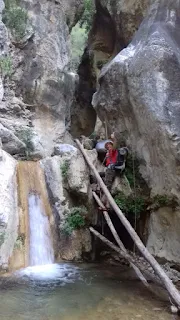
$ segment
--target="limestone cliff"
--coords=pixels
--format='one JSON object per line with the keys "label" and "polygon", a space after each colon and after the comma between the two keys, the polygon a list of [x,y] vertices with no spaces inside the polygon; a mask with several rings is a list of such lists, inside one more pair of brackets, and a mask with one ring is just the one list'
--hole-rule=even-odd
{"label": "limestone cliff", "polygon": [[[140,171],[151,190],[151,194],[163,194],[179,198],[180,180],[179,164],[180,140],[179,120],[180,114],[179,104],[180,96],[178,80],[180,74],[179,35],[179,13],[180,1],[161,0],[152,2],[144,1],[101,1],[101,3],[108,11],[116,26],[117,34],[122,36],[126,47],[107,63],[100,72],[98,89],[93,98],[93,104],[102,122],[108,119],[109,131],[115,131],[125,141],[140,160]],[[152,215],[149,246],[153,253],[158,254],[156,247],[156,241],[159,235],[152,227],[154,219]],[[171,242],[161,251],[159,255],[165,257],[168,250],[172,252],[175,260],[178,255],[178,248]],[[134,37],[132,31],[139,28]],[[174,247],[171,251],[168,246]],[[164,243],[166,236],[164,231]],[[126,16],[126,23],[123,22]]]}
{"label": "limestone cliff", "polygon": [[[29,147],[31,154],[38,157],[50,156],[53,151],[53,147],[55,142],[72,141],[67,132],[69,128],[70,116],[70,110],[73,100],[76,80],[76,76],[70,72],[70,51],[69,35],[71,28],[75,25],[82,13],[83,9],[83,0],[76,1],[74,0],[66,1],[26,1],[22,0],[17,8],[12,2],[12,9],[6,6],[5,13],[10,20],[13,10],[16,15],[18,11],[25,20],[24,33],[19,28],[15,34],[16,26],[6,22],[8,19],[3,19],[8,27],[8,33],[4,24],[1,21],[1,47],[0,55],[3,61],[11,60],[11,75],[3,79],[5,91],[1,82],[1,89],[0,126],[3,148],[11,154],[16,155],[23,156]],[[1,13],[4,6],[1,0]]]}
{"label": "limestone cliff", "polygon": [[[70,154],[68,159],[71,163],[71,169],[69,174],[68,185],[63,181],[61,173],[61,165],[65,161],[59,153],[60,143],[64,142],[73,144],[69,131],[71,108],[73,101],[77,76],[70,71],[70,46],[69,35],[72,28],[81,16],[83,9],[83,0],[57,1],[27,1],[21,0],[17,5],[16,1],[12,3],[12,7],[8,7],[8,0],[4,11],[4,3],[0,0],[0,18],[2,18],[2,10],[4,23],[0,20],[0,67],[1,71],[0,84],[0,144],[2,140],[2,148],[0,156],[0,173],[1,177],[0,208],[0,267],[7,268],[9,261],[12,269],[18,265],[14,261],[18,259],[16,252],[16,247],[21,239],[20,228],[20,220],[23,215],[23,208],[17,202],[17,192],[21,192],[20,187],[16,182],[16,173],[17,161],[9,155],[17,159],[28,159],[37,160],[53,154],[54,157],[44,159],[41,164],[45,171],[50,203],[52,207],[56,225],[53,225],[56,259],[61,258],[78,260],[82,258],[83,252],[87,253],[91,252],[91,241],[90,232],[86,229],[74,231],[72,237],[63,237],[60,228],[67,210],[75,206],[90,202],[88,198],[89,185],[88,170],[81,155]],[[20,15],[25,24],[19,23],[18,25],[8,22],[13,13],[17,18],[16,14]],[[16,257],[11,258],[14,249]],[[79,160],[79,171],[76,169]]]}
{"label": "limestone cliff", "polygon": [[[83,13],[83,0],[62,0],[52,1],[22,0],[14,10],[20,12],[25,22],[23,32],[7,22],[8,6],[4,12],[4,3],[0,0],[0,16],[6,24],[0,21],[0,137],[2,141],[3,157],[0,162],[2,190],[1,195],[2,199],[0,229],[2,236],[0,248],[0,265],[6,266],[17,238],[18,222],[15,176],[16,161],[8,155],[5,151],[17,158],[38,160],[43,158],[40,162],[45,174],[49,197],[56,223],[54,230],[58,235],[58,244],[55,250],[57,259],[61,258],[78,260],[91,252],[91,238],[88,229],[74,231],[68,238],[60,232],[68,212],[72,207],[84,204],[88,207],[89,215],[86,219],[90,223],[93,216],[92,200],[88,176],[89,171],[82,157],[73,145],[73,141],[69,131],[73,136],[90,135],[94,129],[97,114],[99,133],[102,129],[99,120],[106,125],[109,132],[115,131],[120,140],[124,140],[140,162],[140,171],[150,190],[152,195],[161,194],[175,198],[179,202],[180,176],[180,156],[179,102],[180,98],[178,83],[180,70],[179,37],[179,20],[180,0],[173,0],[95,0],[96,8],[92,27],[89,34],[88,43],[78,70],[79,77],[70,71],[69,38],[70,31]],[[174,229],[179,220],[179,211],[176,205],[175,209],[167,207],[151,213],[149,222],[147,246],[153,254],[159,257],[179,262],[179,237],[178,228]],[[95,163],[98,157],[95,151],[89,151],[89,155]],[[12,225],[12,211],[14,221]],[[7,208],[4,214],[3,207]],[[93,96],[93,108],[91,102]],[[11,240],[9,234],[13,234]],[[7,170],[6,175],[3,170]]]}

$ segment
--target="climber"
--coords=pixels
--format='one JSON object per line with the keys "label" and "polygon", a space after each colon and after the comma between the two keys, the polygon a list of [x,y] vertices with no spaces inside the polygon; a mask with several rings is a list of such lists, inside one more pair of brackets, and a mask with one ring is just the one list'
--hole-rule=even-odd
{"label": "climber", "polygon": [[[110,135],[110,140],[103,141],[99,141],[97,145],[96,144],[96,149],[99,153],[103,153],[103,149],[106,153],[106,155],[103,162],[104,163],[106,168],[104,172],[99,172],[100,175],[108,189],[111,193],[111,190],[115,177],[123,172],[125,168],[125,165],[128,153],[128,148],[126,147],[121,147],[117,142],[117,138],[116,140],[115,135],[114,133]],[[93,185],[94,190],[98,193],[100,192],[100,188],[97,184],[96,179],[92,176],[90,176],[90,180]],[[108,203],[105,196],[103,196],[102,201],[106,207],[108,207]]]}
{"label": "climber", "polygon": [[124,147],[117,149],[114,148],[114,144],[113,141],[108,141],[107,143],[106,141],[105,147],[107,151],[105,159],[105,164],[107,168],[105,174],[105,183],[108,189],[110,190],[114,179],[116,175],[118,172],[121,173],[123,172],[125,168],[125,164],[128,153],[128,149],[125,147]]}
{"label": "climber", "polygon": [[[122,173],[125,169],[125,165],[128,153],[128,149],[127,147],[115,148],[116,144],[115,141],[114,134],[112,134],[111,137],[112,140],[107,141],[105,144],[105,148],[107,151],[105,159],[106,170],[104,176],[104,182],[110,192],[115,178],[118,173]],[[102,202],[103,202],[107,209],[109,209],[109,204],[107,200],[105,194],[102,198]]]}

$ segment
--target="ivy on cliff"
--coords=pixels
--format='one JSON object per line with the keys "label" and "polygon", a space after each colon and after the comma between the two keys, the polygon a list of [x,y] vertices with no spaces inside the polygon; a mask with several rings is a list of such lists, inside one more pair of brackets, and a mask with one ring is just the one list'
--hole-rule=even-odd
{"label": "ivy on cliff", "polygon": [[3,21],[6,26],[10,29],[12,34],[14,38],[18,41],[24,37],[26,29],[28,16],[26,10],[20,7],[19,2],[18,0],[5,0],[5,8],[3,12]]}

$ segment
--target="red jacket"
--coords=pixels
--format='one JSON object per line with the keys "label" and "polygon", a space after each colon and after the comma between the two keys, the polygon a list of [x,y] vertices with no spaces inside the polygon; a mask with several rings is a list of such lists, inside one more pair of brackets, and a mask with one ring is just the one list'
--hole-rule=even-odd
{"label": "red jacket", "polygon": [[113,149],[109,151],[108,150],[106,157],[106,166],[109,166],[111,164],[115,164],[117,161],[118,151],[117,149]]}

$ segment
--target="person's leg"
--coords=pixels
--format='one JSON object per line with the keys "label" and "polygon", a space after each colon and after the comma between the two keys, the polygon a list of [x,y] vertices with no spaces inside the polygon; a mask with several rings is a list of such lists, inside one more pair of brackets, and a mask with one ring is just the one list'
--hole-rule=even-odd
{"label": "person's leg", "polygon": [[[110,192],[111,192],[112,185],[115,178],[116,173],[115,170],[111,169],[112,168],[107,168],[106,172],[105,173],[105,177],[104,182]],[[103,198],[101,199],[106,208],[109,209],[110,207],[109,203],[105,194],[101,197]]]}
{"label": "person's leg", "polygon": [[116,173],[114,169],[108,168],[107,169],[105,173],[105,182],[104,180],[106,187],[107,185],[108,190],[111,191],[111,189],[113,182],[115,178]]}

